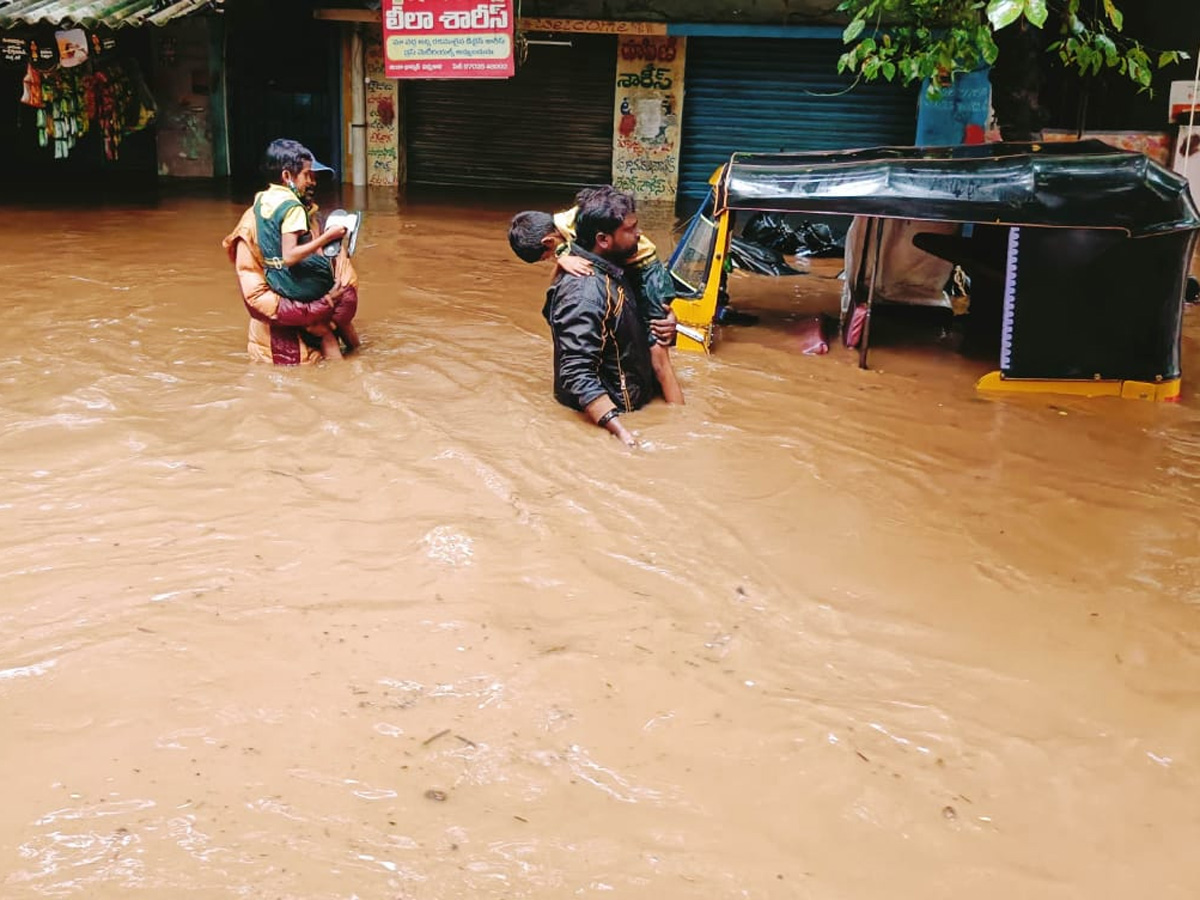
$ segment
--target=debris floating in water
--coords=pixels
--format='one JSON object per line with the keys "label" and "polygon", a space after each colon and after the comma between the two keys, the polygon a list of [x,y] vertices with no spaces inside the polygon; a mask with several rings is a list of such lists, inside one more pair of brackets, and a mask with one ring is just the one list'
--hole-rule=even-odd
{"label": "debris floating in water", "polygon": [[444,564],[456,567],[470,565],[473,554],[473,542],[471,538],[454,530],[448,526],[438,526],[429,532],[422,540],[426,547],[429,558]]}

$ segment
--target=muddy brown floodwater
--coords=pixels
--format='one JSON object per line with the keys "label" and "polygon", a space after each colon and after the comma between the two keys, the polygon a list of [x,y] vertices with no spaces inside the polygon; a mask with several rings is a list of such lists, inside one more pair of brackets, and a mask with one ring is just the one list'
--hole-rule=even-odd
{"label": "muddy brown floodwater", "polygon": [[790,281],[734,277],[734,297],[765,313],[758,327],[730,330],[712,358],[676,356],[689,406],[654,405],[630,418],[646,445],[632,454],[551,400],[548,334],[539,313],[549,269],[516,262],[503,239],[508,216],[526,202],[394,201],[372,195],[360,249],[362,353],[344,363],[291,371],[246,362],[244,313],[219,243],[240,209],[227,199],[169,198],[147,208],[6,209],[0,475],[0,897],[448,900],[452,898],[1195,898],[1200,892],[1200,531],[1200,363],[1198,314],[1187,316],[1184,402],[1175,405],[1061,398],[981,399],[972,386],[983,367],[940,348],[879,344],[865,373],[844,349],[816,358],[794,352],[787,325],[798,309],[837,303],[828,265]]}

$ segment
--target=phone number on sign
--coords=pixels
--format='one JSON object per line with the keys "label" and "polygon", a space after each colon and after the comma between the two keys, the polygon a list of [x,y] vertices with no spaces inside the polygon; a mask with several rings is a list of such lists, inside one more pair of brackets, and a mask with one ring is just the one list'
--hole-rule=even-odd
{"label": "phone number on sign", "polygon": [[389,60],[396,61],[418,59],[456,58],[501,59],[511,56],[511,43],[507,35],[478,35],[474,36],[437,36],[404,38],[390,35],[386,43],[386,55]]}

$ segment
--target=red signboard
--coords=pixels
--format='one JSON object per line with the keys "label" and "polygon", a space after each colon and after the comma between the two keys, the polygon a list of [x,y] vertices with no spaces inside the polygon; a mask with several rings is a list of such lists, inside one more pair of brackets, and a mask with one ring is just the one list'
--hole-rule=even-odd
{"label": "red signboard", "polygon": [[505,78],[514,75],[512,0],[382,0],[385,70],[389,78]]}

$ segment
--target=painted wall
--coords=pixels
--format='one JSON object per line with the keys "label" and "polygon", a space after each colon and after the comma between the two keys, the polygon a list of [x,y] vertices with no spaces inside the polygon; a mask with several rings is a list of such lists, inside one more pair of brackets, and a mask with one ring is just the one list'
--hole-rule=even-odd
{"label": "painted wall", "polygon": [[[404,147],[402,142],[401,87],[397,81],[386,77],[381,28],[365,27],[362,31],[366,81],[366,168],[368,185],[395,186],[405,181]],[[343,151],[345,163],[340,174],[344,183],[351,183],[353,178],[352,104],[351,63],[352,41],[347,27],[342,40],[343,74],[342,92],[343,124]]]}
{"label": "painted wall", "polygon": [[157,120],[158,174],[165,177],[214,177],[214,167],[210,57],[211,39],[208,22],[203,18],[182,18],[152,32],[152,88],[159,111]]}
{"label": "painted wall", "polygon": [[674,201],[677,189],[680,153],[680,126],[683,98],[686,39],[661,36],[623,36],[619,39],[614,114],[612,179],[615,186],[632,192],[641,201]]}
{"label": "painted wall", "polygon": [[918,93],[918,111],[916,137],[917,146],[940,146],[954,144],[977,144],[986,142],[990,113],[991,88],[988,71],[984,68],[971,73],[958,75],[952,82],[944,86],[939,97],[930,98],[928,94],[929,79],[924,80]]}
{"label": "painted wall", "polygon": [[367,176],[369,185],[394,186],[404,181],[400,147],[400,87],[397,81],[386,77],[381,32],[371,34],[363,43],[366,54]]}

